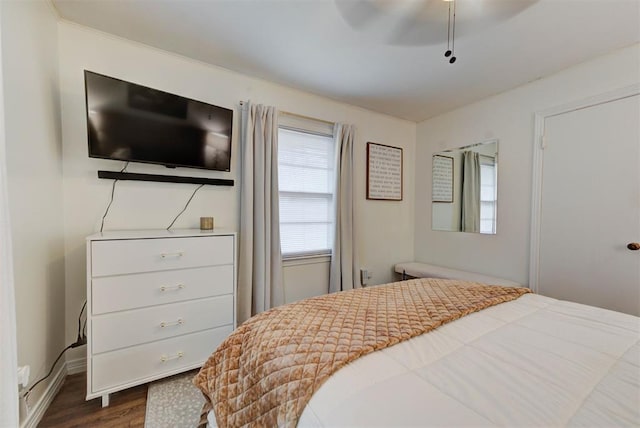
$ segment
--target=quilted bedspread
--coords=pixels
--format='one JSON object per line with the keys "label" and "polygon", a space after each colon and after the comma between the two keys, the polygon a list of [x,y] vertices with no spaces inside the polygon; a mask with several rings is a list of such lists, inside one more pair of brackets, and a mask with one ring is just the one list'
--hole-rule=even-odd
{"label": "quilted bedspread", "polygon": [[478,283],[425,278],[325,295],[278,307],[252,317],[227,338],[211,356],[194,379],[194,384],[202,390],[207,400],[203,409],[202,424],[206,423],[206,414],[212,407],[215,411],[218,427],[255,426],[295,426],[305,406],[315,391],[337,370],[361,356],[422,334],[463,316],[497,304],[513,300],[526,293],[529,289],[482,285]]}

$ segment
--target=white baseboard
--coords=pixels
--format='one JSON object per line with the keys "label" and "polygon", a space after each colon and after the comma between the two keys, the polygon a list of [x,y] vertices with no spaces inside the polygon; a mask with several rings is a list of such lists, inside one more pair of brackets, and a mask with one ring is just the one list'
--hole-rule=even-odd
{"label": "white baseboard", "polygon": [[42,395],[35,404],[31,405],[26,417],[20,424],[20,428],[36,428],[41,421],[46,411],[61,388],[64,381],[67,375],[79,373],[86,371],[86,358],[78,358],[64,363],[60,367],[53,375],[52,379]]}
{"label": "white baseboard", "polygon": [[72,360],[66,362],[67,375],[72,375],[84,372],[87,370],[86,358],[83,357]]}
{"label": "white baseboard", "polygon": [[45,391],[35,404],[30,405],[26,416],[20,425],[20,428],[36,428],[42,419],[46,411],[56,395],[59,391],[63,383],[66,376],[66,364],[62,364],[58,370],[53,373],[52,381],[50,381]]}

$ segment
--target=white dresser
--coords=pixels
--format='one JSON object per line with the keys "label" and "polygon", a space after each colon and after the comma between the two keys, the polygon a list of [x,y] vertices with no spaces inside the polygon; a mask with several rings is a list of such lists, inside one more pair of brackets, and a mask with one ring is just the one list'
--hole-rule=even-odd
{"label": "white dresser", "polygon": [[235,327],[235,296],[236,236],[235,232],[215,230],[207,232],[196,229],[168,231],[164,230],[112,231],[87,236],[87,400],[101,396],[103,407],[108,405],[110,393],[201,366],[221,342]]}

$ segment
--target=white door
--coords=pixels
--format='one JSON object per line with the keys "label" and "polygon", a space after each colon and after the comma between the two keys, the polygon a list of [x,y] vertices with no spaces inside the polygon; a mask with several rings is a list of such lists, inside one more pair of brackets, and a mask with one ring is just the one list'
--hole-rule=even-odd
{"label": "white door", "polygon": [[629,97],[545,118],[545,146],[544,150],[541,199],[538,288],[540,294],[636,315],[640,315],[640,251],[633,251],[627,248],[628,243],[640,242],[640,96]]}

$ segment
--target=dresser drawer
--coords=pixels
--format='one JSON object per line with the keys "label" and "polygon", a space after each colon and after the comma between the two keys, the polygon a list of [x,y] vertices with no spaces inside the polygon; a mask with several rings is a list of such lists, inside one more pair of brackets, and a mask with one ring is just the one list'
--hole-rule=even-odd
{"label": "dresser drawer", "polygon": [[131,383],[149,378],[177,372],[184,368],[196,366],[203,363],[217,347],[232,331],[232,325],[190,334],[169,339],[92,356],[92,380],[91,392],[93,393]]}
{"label": "dresser drawer", "polygon": [[166,270],[217,265],[233,264],[234,251],[233,244],[234,236],[209,236],[205,237],[194,237],[118,240],[93,241],[91,244],[92,260],[91,272],[94,277]]}
{"label": "dresser drawer", "polygon": [[233,293],[234,275],[233,265],[225,265],[176,270],[92,278],[91,309],[93,315],[163,304]]}
{"label": "dresser drawer", "polygon": [[91,332],[92,336],[91,353],[96,354],[125,347],[159,340],[216,327],[233,324],[233,294],[223,296],[127,311],[119,312],[96,316],[92,318]]}

